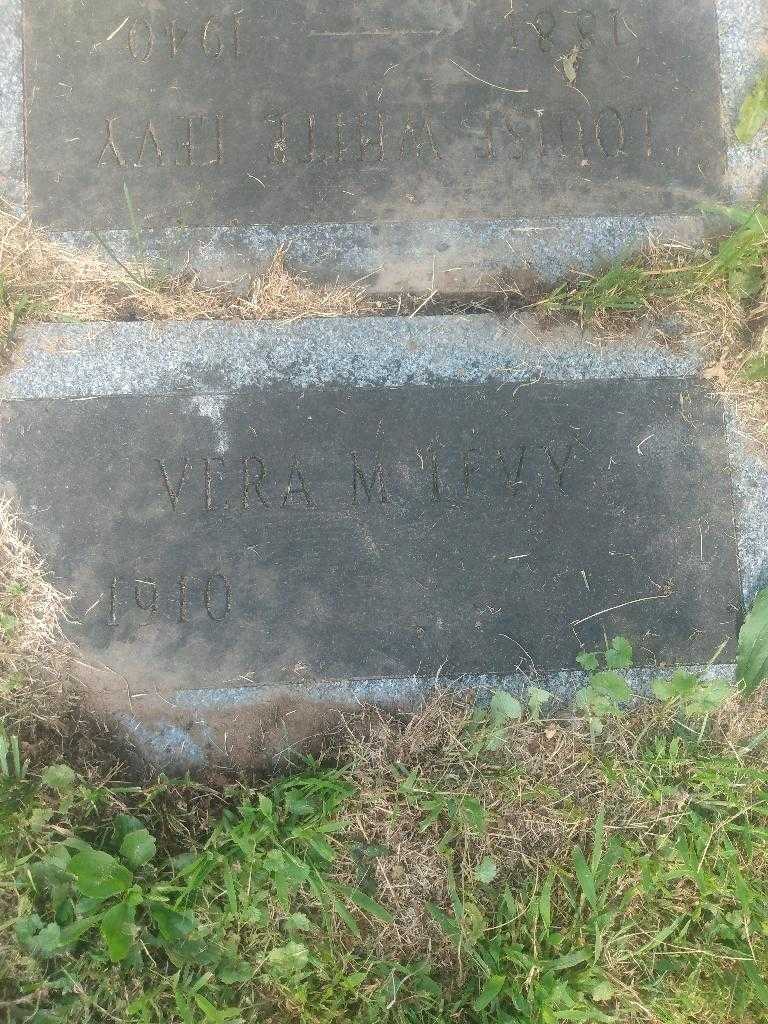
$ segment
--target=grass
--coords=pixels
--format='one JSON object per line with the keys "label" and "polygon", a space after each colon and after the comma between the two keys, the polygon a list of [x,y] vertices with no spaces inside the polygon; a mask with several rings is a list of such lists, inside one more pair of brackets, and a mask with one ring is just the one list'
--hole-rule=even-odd
{"label": "grass", "polygon": [[157,261],[149,259],[138,244],[136,260],[122,260],[95,236],[92,250],[82,251],[51,241],[42,231],[4,209],[0,198],[0,359],[11,354],[16,329],[24,323],[151,319],[156,320],[272,320],[289,321],[308,316],[338,316],[375,310],[374,304],[365,298],[361,286],[332,285],[318,288],[285,270],[286,248],[278,251],[264,273],[217,287],[206,287],[189,271],[172,274]]}
{"label": "grass", "polygon": [[668,323],[683,324],[687,338],[700,347],[708,365],[703,374],[723,396],[762,455],[768,448],[768,222],[768,207],[763,204],[752,210],[720,207],[717,211],[734,225],[731,232],[711,246],[652,245],[638,258],[613,266],[597,276],[581,276],[577,281],[562,284],[533,304],[545,316],[576,318],[599,332],[604,328],[612,329],[651,317],[663,337]]}
{"label": "grass", "polygon": [[739,327],[763,320],[768,314],[768,212],[763,205],[751,210],[730,207],[715,209],[734,224],[734,230],[711,249],[678,246],[652,247],[641,260],[616,265],[600,275],[561,285],[539,301],[539,306],[547,312],[564,312],[589,320],[612,314],[635,314],[667,309],[672,304],[697,316],[703,313],[706,320],[722,321],[723,313]]}
{"label": "grass", "polygon": [[308,763],[292,777],[219,789],[161,778],[143,788],[58,766],[24,772],[22,759],[0,758],[0,899],[1,905],[0,1012],[10,1021],[265,1022],[374,1022],[552,1024],[557,1021],[746,1024],[768,1020],[768,728],[764,701],[730,703],[694,722],[669,703],[613,721],[596,741],[584,720],[510,718],[438,695],[409,721],[380,718],[364,740],[354,739],[332,760]]}

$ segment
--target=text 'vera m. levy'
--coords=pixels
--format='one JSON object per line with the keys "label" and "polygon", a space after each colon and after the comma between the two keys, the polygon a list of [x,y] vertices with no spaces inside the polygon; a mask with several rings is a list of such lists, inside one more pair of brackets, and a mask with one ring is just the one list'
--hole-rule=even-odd
{"label": "text 'vera m. levy'", "polygon": [[426,502],[438,503],[486,497],[501,499],[532,490],[567,494],[568,477],[574,466],[577,442],[570,440],[545,444],[527,444],[505,447],[468,447],[447,452],[434,443],[417,450],[407,462],[378,455],[367,457],[353,450],[331,468],[296,453],[280,459],[259,455],[159,458],[153,460],[161,499],[168,510],[178,515],[208,512],[310,509],[330,506],[351,508]]}

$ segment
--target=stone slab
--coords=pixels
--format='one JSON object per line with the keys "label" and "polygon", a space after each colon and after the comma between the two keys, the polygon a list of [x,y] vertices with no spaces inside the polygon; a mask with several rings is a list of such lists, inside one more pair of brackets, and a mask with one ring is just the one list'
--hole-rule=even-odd
{"label": "stone slab", "polygon": [[704,662],[736,633],[740,604],[735,535],[722,411],[706,392],[685,379],[532,384],[519,390],[467,385],[365,389],[251,389],[232,396],[118,397],[9,403],[3,407],[2,464],[7,489],[14,484],[22,507],[37,515],[37,547],[74,595],[72,635],[87,658],[96,658],[140,693],[151,683],[161,693],[246,680],[252,684],[407,676],[509,675],[521,668],[554,671],[572,666],[581,645],[600,644],[605,629],[642,640],[641,661]]}
{"label": "stone slab", "polygon": [[637,0],[618,9],[600,0],[584,10],[541,8],[540,0],[476,5],[469,0],[403,0],[393,7],[382,0],[363,0],[348,7],[321,0],[249,10],[230,0],[212,15],[205,0],[139,5],[135,11],[105,0],[67,4],[27,0],[25,24],[28,164],[31,212],[40,222],[63,230],[131,228],[126,192],[143,227],[359,222],[388,223],[521,216],[531,209],[544,217],[689,210],[720,195],[725,168],[725,145],[720,120],[718,36],[714,0]]}
{"label": "stone slab", "polygon": [[[523,288],[616,258],[645,243],[650,232],[693,242],[709,230],[698,209],[702,199],[758,197],[767,166],[764,134],[750,147],[735,146],[730,125],[759,64],[768,21],[768,0],[699,0],[694,4],[635,2],[613,22],[612,8],[599,3],[584,12],[533,5],[467,7],[458,1],[434,15],[432,5],[407,6],[385,27],[377,0],[356,6],[341,26],[332,7],[313,0],[296,8],[274,7],[250,36],[248,12],[234,28],[240,6],[224,5],[214,18],[197,4],[137,3],[119,11],[111,4],[54,5],[27,0],[24,30],[21,0],[8,0],[0,15],[0,172],[6,195],[57,225],[57,236],[79,244],[93,243],[92,227],[108,228],[106,242],[121,257],[136,253],[136,238],[128,223],[124,181],[143,227],[142,249],[175,265],[191,265],[209,279],[233,278],[261,268],[278,245],[289,244],[292,264],[319,279],[363,279],[372,291],[485,291],[503,282]],[[108,144],[103,164],[93,131],[113,116],[117,156]],[[577,47],[580,62],[575,88],[567,83],[561,59]],[[335,161],[336,115],[342,115],[343,160]],[[385,118],[384,160],[378,160],[379,114]],[[632,58],[617,62],[611,52],[616,37]],[[611,157],[611,120],[614,144],[623,133],[625,154]],[[423,130],[428,115],[439,160]],[[538,153],[538,110],[547,153]],[[26,51],[26,112],[20,86]],[[362,161],[358,119],[366,113]],[[261,56],[255,75],[245,47]],[[218,124],[222,132],[222,166],[218,166]],[[652,143],[645,146],[647,104]],[[180,166],[188,158],[211,167]],[[225,121],[231,130],[225,159]],[[203,60],[209,74],[193,74]],[[58,32],[53,47],[45,28]]]}
{"label": "stone slab", "polygon": [[[176,765],[252,759],[255,749],[275,751],[326,727],[334,709],[360,700],[411,701],[439,678],[464,686],[523,688],[533,680],[565,695],[580,683],[571,666],[578,647],[623,630],[636,641],[640,665],[658,660],[705,664],[735,633],[744,603],[768,580],[765,467],[742,448],[737,427],[697,376],[702,358],[681,337],[673,346],[655,343],[654,324],[620,338],[543,325],[520,315],[504,322],[487,317],[313,321],[290,325],[52,325],[24,330],[16,364],[0,384],[0,476],[20,500],[32,537],[52,563],[58,583],[73,590],[73,634],[82,644],[90,690],[152,758]],[[734,650],[727,646],[718,654],[725,672]],[[432,454],[437,455],[439,500],[435,500]],[[380,461],[388,501],[381,501]]]}

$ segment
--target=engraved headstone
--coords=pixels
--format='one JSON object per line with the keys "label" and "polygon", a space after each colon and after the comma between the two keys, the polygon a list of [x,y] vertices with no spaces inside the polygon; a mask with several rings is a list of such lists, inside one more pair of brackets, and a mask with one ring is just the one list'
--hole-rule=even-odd
{"label": "engraved headstone", "polygon": [[[284,722],[318,732],[315,716],[365,697],[396,700],[428,688],[435,679],[518,687],[531,678],[559,688],[577,653],[621,632],[635,641],[639,664],[730,662],[743,604],[737,548],[753,585],[747,512],[737,503],[735,527],[728,433],[720,403],[696,373],[696,356],[658,348],[639,335],[601,349],[573,331],[546,332],[527,319],[503,323],[479,317],[311,322],[287,328],[180,325],[39,328],[27,330],[18,365],[0,385],[0,485],[17,497],[37,547],[72,600],[70,629],[93,701],[127,727],[150,755],[191,761],[245,760],[285,744]],[[282,701],[293,710],[273,736],[265,722]]]}
{"label": "engraved headstone", "polygon": [[26,207],[40,223],[76,239],[108,231],[108,245],[130,251],[137,225],[148,248],[219,275],[260,265],[281,241],[291,240],[291,259],[320,276],[365,277],[372,289],[483,289],[498,275],[513,273],[516,285],[617,255],[654,230],[684,238],[702,234],[701,205],[756,188],[765,171],[765,148],[731,149],[730,120],[744,94],[768,19],[768,0],[752,0],[746,15],[741,0],[595,0],[575,5],[546,4],[543,0],[398,0],[357,0],[349,5],[323,0],[251,6],[229,0],[213,8],[199,0],[82,0],[78,3],[8,0],[0,19],[0,170],[8,192],[24,178]]}

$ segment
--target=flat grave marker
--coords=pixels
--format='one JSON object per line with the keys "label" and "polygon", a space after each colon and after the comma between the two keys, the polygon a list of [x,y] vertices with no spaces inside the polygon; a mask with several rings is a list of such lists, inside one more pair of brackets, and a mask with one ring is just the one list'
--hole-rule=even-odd
{"label": "flat grave marker", "polygon": [[248,8],[229,0],[214,16],[205,2],[138,4],[26,0],[26,65],[28,161],[32,213],[42,222],[63,229],[131,227],[124,186],[146,226],[481,219],[535,213],[543,216],[690,209],[699,200],[720,194],[725,167],[718,81],[718,40],[714,0],[636,0],[622,5],[599,0],[571,11],[529,0],[518,3],[418,0],[393,4],[370,0],[345,5],[323,0]]}
{"label": "flat grave marker", "polygon": [[538,327],[530,319],[503,326],[489,320],[437,318],[437,322],[337,321],[286,328],[170,326],[153,339],[151,328],[121,326],[94,344],[93,328],[57,326],[30,331],[19,362],[0,392],[0,484],[19,501],[36,546],[52,567],[58,586],[73,594],[70,631],[103,707],[155,735],[164,722],[188,723],[191,708],[204,735],[232,729],[236,708],[267,706],[276,696],[343,706],[362,696],[400,700],[440,679],[515,686],[525,679],[547,681],[574,669],[576,654],[620,633],[634,641],[639,665],[731,662],[743,605],[729,443],[721,405],[706,383],[691,376],[690,357],[642,346],[604,357]]}
{"label": "flat grave marker", "polygon": [[576,6],[533,0],[470,0],[336,3],[314,0],[250,7],[227,0],[214,11],[199,0],[93,0],[53,4],[46,0],[7,0],[0,13],[0,188],[54,235],[79,245],[94,245],[94,230],[120,259],[146,253],[216,280],[239,280],[264,267],[279,245],[290,244],[291,265],[321,280],[363,280],[372,291],[486,292],[501,281],[522,289],[615,259],[646,243],[649,233],[694,242],[713,228],[701,208],[724,200],[750,202],[762,195],[768,154],[763,133],[751,147],[736,145],[732,130],[738,108],[757,74],[768,18],[768,0],[632,0],[595,0]]}

